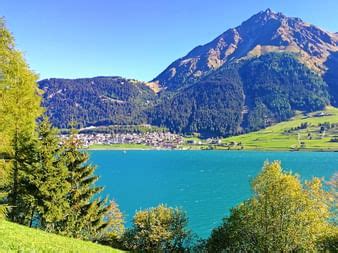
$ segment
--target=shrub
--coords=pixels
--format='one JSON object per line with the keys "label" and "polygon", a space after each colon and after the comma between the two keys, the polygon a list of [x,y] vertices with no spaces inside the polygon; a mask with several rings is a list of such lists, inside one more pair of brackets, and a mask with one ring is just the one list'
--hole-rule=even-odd
{"label": "shrub", "polygon": [[156,207],[146,210],[138,211],[133,218],[133,227],[127,231],[124,237],[124,245],[128,250],[147,251],[145,252],[154,251],[160,251],[179,252],[184,251],[191,237],[191,233],[187,228],[188,219],[185,213],[181,210],[177,208],[171,208],[164,205],[160,205]]}

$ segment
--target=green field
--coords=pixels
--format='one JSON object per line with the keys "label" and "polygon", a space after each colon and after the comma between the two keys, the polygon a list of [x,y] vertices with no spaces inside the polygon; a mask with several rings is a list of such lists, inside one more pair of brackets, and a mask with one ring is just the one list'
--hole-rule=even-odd
{"label": "green field", "polygon": [[[332,142],[332,139],[338,138],[338,109],[333,107],[327,107],[324,111],[307,114],[299,113],[289,121],[282,122],[262,130],[246,134],[223,139],[222,143],[226,145],[233,144],[231,149],[238,149],[240,148],[254,150],[297,150],[338,151],[338,142]],[[323,124],[325,123],[330,123],[330,128]],[[304,124],[308,125],[304,128]],[[303,128],[300,127],[303,123]],[[238,145],[239,142],[242,145]]]}
{"label": "green field", "polygon": [[30,228],[9,222],[8,221],[0,220],[0,252],[53,252],[57,253],[68,252],[105,252],[109,253],[118,252],[122,252],[122,251],[113,249],[109,247],[104,246],[93,243],[65,237],[49,233],[39,230]]}

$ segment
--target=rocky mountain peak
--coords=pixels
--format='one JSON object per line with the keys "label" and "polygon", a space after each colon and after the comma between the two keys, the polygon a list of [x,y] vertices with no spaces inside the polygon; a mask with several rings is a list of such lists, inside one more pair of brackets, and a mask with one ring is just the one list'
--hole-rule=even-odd
{"label": "rocky mountain peak", "polygon": [[266,21],[264,22],[274,19],[281,19],[286,18],[286,16],[279,12],[274,12],[269,8],[264,11],[260,11],[260,12],[252,16],[252,17],[242,23],[253,21],[252,20]]}
{"label": "rocky mountain peak", "polygon": [[301,18],[288,17],[279,12],[274,12],[269,8],[254,15],[237,27],[229,29],[212,41],[202,46],[197,47],[191,51],[184,57],[177,60],[153,80],[162,89],[170,89],[175,90],[187,84],[192,83],[214,70],[217,69],[227,62],[258,56],[271,52],[290,52],[296,54],[299,60],[318,73],[325,73],[325,63],[330,54],[338,51],[338,38],[337,34],[327,32],[313,25],[306,23]]}

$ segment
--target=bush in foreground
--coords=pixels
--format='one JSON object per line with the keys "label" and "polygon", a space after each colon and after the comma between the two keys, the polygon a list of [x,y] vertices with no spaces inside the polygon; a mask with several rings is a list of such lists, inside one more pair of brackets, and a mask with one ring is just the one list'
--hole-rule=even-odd
{"label": "bush in foreground", "polygon": [[302,184],[297,176],[283,172],[280,162],[274,162],[265,164],[261,173],[256,177],[252,183],[253,197],[233,209],[229,217],[224,219],[223,225],[213,230],[212,234],[207,243],[207,248],[208,252],[310,252],[332,248],[332,243],[338,235],[336,227],[328,222],[331,217],[330,208],[330,203],[331,197],[329,193],[323,190],[321,181],[317,178]]}
{"label": "bush in foreground", "polygon": [[124,237],[124,245],[127,249],[145,252],[153,251],[158,252],[180,252],[184,251],[191,238],[191,233],[187,228],[188,219],[186,215],[182,210],[175,208],[171,208],[164,205],[160,205],[156,207],[146,210],[138,211],[135,215],[133,221],[133,227],[127,231]]}

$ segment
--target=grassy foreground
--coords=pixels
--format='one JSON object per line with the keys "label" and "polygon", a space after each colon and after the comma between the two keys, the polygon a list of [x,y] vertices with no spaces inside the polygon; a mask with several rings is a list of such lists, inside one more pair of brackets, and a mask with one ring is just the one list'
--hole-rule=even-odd
{"label": "grassy foreground", "polygon": [[117,252],[121,252],[123,251],[112,249],[112,248],[85,241],[74,239],[53,234],[49,233],[39,230],[30,228],[20,225],[6,221],[0,220],[0,252],[56,252],[60,253],[65,252],[105,252],[110,253]]}
{"label": "grassy foreground", "polygon": [[[337,138],[338,140],[338,109],[333,107],[327,107],[326,110],[312,113],[306,115],[301,113],[298,114],[293,118],[288,121],[285,121],[259,131],[233,137],[230,137],[222,140],[222,143],[229,143],[233,142],[242,144],[243,149],[260,150],[305,150],[312,151],[338,151],[338,142],[333,142],[332,139]],[[320,125],[325,123],[335,124],[335,126],[327,130],[325,126],[325,131],[322,130]],[[299,126],[306,124],[307,126],[302,128]]]}

